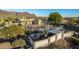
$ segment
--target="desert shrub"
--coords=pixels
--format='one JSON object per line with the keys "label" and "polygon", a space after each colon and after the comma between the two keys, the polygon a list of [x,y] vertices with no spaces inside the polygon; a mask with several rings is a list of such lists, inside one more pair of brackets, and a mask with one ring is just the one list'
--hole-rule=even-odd
{"label": "desert shrub", "polygon": [[16,40],[12,42],[12,46],[15,48],[16,47],[21,47],[22,48],[27,45],[25,41],[22,39],[16,39]]}
{"label": "desert shrub", "polygon": [[55,42],[51,45],[53,49],[54,48],[61,49],[65,49],[69,48],[69,43],[65,40],[60,40],[62,39],[59,40]]}
{"label": "desert shrub", "polygon": [[70,43],[69,43],[65,40],[63,39],[62,41],[61,39],[59,40],[54,42],[49,45],[44,47],[40,47],[39,49],[66,49],[70,48]]}
{"label": "desert shrub", "polygon": [[79,45],[79,38],[73,37],[72,36],[71,40],[72,38],[71,43],[75,45]]}
{"label": "desert shrub", "polygon": [[23,26],[17,25],[19,26],[13,25],[7,28],[4,28],[0,29],[0,38],[9,39],[7,38],[17,37],[18,35],[23,36],[21,35],[25,35],[25,30]]}

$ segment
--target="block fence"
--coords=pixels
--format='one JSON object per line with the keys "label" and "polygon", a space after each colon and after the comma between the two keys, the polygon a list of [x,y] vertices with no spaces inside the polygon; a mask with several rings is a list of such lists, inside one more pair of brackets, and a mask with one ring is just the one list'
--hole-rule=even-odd
{"label": "block fence", "polygon": [[46,46],[50,44],[55,41],[60,40],[58,39],[63,39],[67,37],[70,37],[75,33],[72,31],[68,32],[65,32],[67,33],[61,32],[56,34],[52,36],[45,39],[44,39],[37,41],[33,42],[33,48],[36,49],[37,48]]}

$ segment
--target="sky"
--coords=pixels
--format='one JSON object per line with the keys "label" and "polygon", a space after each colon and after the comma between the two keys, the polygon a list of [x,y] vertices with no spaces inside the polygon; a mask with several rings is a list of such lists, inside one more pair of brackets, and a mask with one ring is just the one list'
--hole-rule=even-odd
{"label": "sky", "polygon": [[2,10],[10,11],[23,12],[27,12],[35,14],[38,16],[47,16],[51,13],[56,12],[60,13],[63,17],[79,17],[79,9],[4,9]]}

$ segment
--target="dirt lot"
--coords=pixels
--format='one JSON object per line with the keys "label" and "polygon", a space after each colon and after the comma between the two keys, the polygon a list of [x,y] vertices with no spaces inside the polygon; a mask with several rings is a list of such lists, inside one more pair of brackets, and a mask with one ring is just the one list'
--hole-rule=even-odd
{"label": "dirt lot", "polygon": [[0,43],[0,49],[8,49],[12,48],[11,44],[9,43],[11,42],[3,42],[5,43]]}

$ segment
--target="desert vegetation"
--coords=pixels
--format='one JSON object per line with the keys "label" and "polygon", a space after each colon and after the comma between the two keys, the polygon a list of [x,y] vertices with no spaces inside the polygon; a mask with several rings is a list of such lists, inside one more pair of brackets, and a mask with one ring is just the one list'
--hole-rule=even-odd
{"label": "desert vegetation", "polygon": [[[39,21],[38,19],[41,19],[43,24],[43,28],[44,30],[41,35],[42,36],[39,36],[40,34],[39,35],[35,35],[36,38],[36,36],[41,37],[41,38],[39,38],[40,41],[42,37],[43,36],[45,38],[47,38],[48,34],[48,30],[52,28],[49,28],[48,29],[48,24],[49,26],[51,25],[53,29],[54,26],[55,28],[61,25],[67,25],[68,28],[69,25],[73,28],[71,29],[69,26],[69,29],[68,29],[64,28],[63,31],[67,30],[68,31],[72,31],[76,32],[76,26],[77,26],[79,25],[79,21],[78,18],[73,17],[67,18],[69,17],[64,18],[60,13],[56,12],[50,13],[48,17],[45,17],[37,16],[34,14],[33,14],[26,12],[12,12],[0,10],[0,44],[3,45],[2,43],[6,43],[7,46],[7,42],[9,47],[14,48],[18,47],[22,48],[26,47],[32,43],[29,43],[28,37],[32,38],[31,39],[30,41],[31,41],[34,39],[31,37],[30,36],[31,33],[36,31],[40,29],[41,27],[42,29],[42,27],[38,25]],[[59,49],[66,49],[73,48],[73,46],[79,46],[79,39],[78,35],[73,36],[75,37],[66,38],[58,40],[59,41],[51,42],[53,43],[43,48]],[[34,18],[35,20],[36,21],[31,21],[33,22],[30,26],[29,24],[28,26],[28,23],[32,23],[31,22],[27,20],[31,19]],[[33,26],[32,25],[34,25],[33,23],[34,23],[35,23],[37,28],[36,29],[31,27]],[[67,21],[64,23],[62,22]],[[77,30],[79,30],[78,27]],[[72,30],[68,30],[70,29]]]}
{"label": "desert vegetation", "polygon": [[65,40],[60,39],[60,40],[53,42],[49,45],[44,47],[40,47],[41,50],[41,48],[44,49],[69,49],[70,47],[70,43]]}

